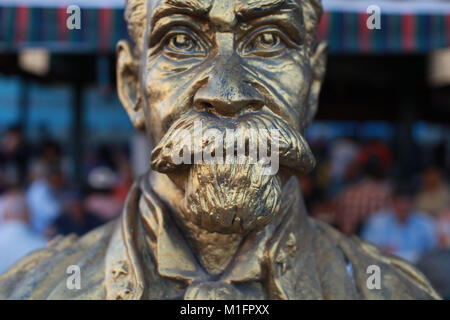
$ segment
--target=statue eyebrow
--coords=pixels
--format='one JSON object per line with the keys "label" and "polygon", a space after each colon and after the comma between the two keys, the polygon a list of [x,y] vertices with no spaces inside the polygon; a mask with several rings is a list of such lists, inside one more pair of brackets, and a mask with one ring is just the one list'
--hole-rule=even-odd
{"label": "statue eyebrow", "polygon": [[204,28],[200,25],[195,22],[195,20],[188,15],[179,14],[175,14],[168,17],[169,16],[164,16],[157,20],[152,28],[151,32],[148,36],[148,46],[150,47],[154,45],[157,41],[169,31],[171,27],[175,25],[180,26],[184,26],[189,28],[197,32],[205,32]]}
{"label": "statue eyebrow", "polygon": [[246,21],[254,19],[262,16],[266,16],[282,9],[300,9],[300,6],[296,0],[249,0],[245,1],[241,1],[236,8],[236,14],[240,21]]}
{"label": "statue eyebrow", "polygon": [[[212,7],[213,1],[222,1],[220,0],[167,0],[162,4],[155,8],[152,17],[152,26],[161,18],[169,15],[178,14],[188,15],[196,17],[208,18],[208,13]],[[297,0],[238,0],[235,10],[237,16],[240,21],[248,21],[259,17],[268,15],[281,9],[300,9],[300,6]]]}
{"label": "statue eyebrow", "polygon": [[166,0],[163,4],[155,8],[152,17],[152,26],[160,19],[164,17],[172,15],[177,14],[187,15],[197,17],[204,17],[209,11],[211,7],[211,1],[199,0]]}

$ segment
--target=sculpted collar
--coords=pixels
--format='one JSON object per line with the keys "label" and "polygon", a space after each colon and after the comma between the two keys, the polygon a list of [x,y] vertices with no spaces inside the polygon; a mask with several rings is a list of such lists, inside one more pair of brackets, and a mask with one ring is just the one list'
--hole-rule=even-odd
{"label": "sculpted collar", "polygon": [[[193,283],[213,281],[199,264],[170,216],[169,212],[151,189],[146,179],[142,178],[140,182],[135,184],[129,196],[121,222],[111,240],[106,259],[106,290],[108,299],[140,299],[144,290],[144,275],[137,250],[137,219],[141,219],[150,249],[157,265],[158,274],[163,277],[182,281],[189,285]],[[317,275],[312,247],[313,239],[313,231],[306,215],[297,180],[293,178],[284,187],[280,213],[272,223],[247,237],[230,264],[221,276],[213,280],[230,284],[253,282],[263,282],[272,299],[288,299],[291,292],[299,290],[293,287],[298,282],[309,284],[300,290],[309,298],[321,298],[320,282]]]}

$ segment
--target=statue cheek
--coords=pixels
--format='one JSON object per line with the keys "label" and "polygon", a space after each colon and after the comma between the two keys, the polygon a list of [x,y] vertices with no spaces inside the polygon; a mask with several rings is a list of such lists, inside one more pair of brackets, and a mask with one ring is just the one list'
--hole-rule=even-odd
{"label": "statue cheek", "polygon": [[285,98],[288,103],[294,110],[298,117],[302,117],[307,108],[307,103],[312,80],[312,72],[309,64],[305,61],[300,54],[284,64],[283,71],[276,75],[275,82],[278,82],[280,87],[283,88]]}
{"label": "statue cheek", "polygon": [[148,61],[146,66],[143,80],[147,95],[151,97],[152,103],[176,98],[175,96],[182,96],[192,84],[201,72],[201,67],[204,60],[203,58],[193,58],[178,60],[169,59],[163,55],[161,55]]}
{"label": "statue cheek", "polygon": [[165,61],[160,61],[157,63],[153,64],[151,69],[148,69],[143,78],[144,88],[144,96],[146,108],[146,116],[152,123],[152,127],[157,127],[159,131],[164,132],[170,127],[171,123],[177,119],[182,114],[193,108],[192,99],[204,76],[204,68],[199,67],[199,64],[194,64],[192,68],[188,68],[185,72],[168,72],[160,71],[170,65]]}
{"label": "statue cheek", "polygon": [[[177,81],[182,81],[184,76],[189,76],[190,73],[195,72],[195,69],[207,59],[204,57],[194,57],[182,59],[176,59],[170,58],[162,54],[158,55],[158,56],[148,59],[146,65],[146,70],[152,73],[152,77],[155,79],[163,79],[167,78],[176,77]],[[173,81],[176,79],[171,79]]]}
{"label": "statue cheek", "polygon": [[311,77],[310,67],[305,62],[304,56],[294,51],[290,51],[278,57],[265,58],[249,59],[245,62],[262,79],[272,87],[288,101],[292,101],[293,105],[300,98],[299,93],[301,95],[308,90]]}
{"label": "statue cheek", "polygon": [[274,73],[270,81],[273,83],[275,88],[278,88],[278,94],[282,96],[284,101],[286,102],[286,106],[295,118],[301,117],[307,107],[306,104],[307,99],[311,82],[311,74],[298,65],[286,63],[282,72]]}

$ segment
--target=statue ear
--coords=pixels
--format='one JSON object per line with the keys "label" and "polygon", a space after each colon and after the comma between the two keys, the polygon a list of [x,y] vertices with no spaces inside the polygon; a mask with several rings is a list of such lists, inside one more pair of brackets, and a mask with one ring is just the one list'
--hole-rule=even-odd
{"label": "statue ear", "polygon": [[117,88],[120,101],[127,112],[134,126],[138,130],[144,130],[145,128],[144,114],[142,104],[141,96],[139,88],[138,73],[139,72],[138,63],[133,55],[128,42],[122,39],[117,46],[117,64],[116,68],[117,76]]}
{"label": "statue ear", "polygon": [[327,50],[328,46],[325,41],[321,41],[317,43],[313,49],[313,53],[310,59],[310,63],[313,74],[311,87],[308,99],[308,109],[307,116],[305,122],[305,129],[312,121],[317,111],[318,107],[319,97],[321,88],[324,78],[326,70],[326,66]]}

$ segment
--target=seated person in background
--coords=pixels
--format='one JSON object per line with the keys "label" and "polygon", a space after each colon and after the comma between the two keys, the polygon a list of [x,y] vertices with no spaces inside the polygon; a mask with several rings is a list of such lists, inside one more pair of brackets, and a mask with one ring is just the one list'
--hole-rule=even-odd
{"label": "seated person in background", "polygon": [[61,214],[62,208],[61,209],[60,194],[61,190],[64,184],[64,179],[61,171],[59,167],[55,167],[43,166],[41,175],[37,179],[32,182],[27,191],[26,195],[31,217],[31,225],[35,231],[42,235],[46,235],[45,232],[57,217]]}
{"label": "seated person in background", "polygon": [[449,248],[450,250],[450,205],[449,207],[438,212],[437,217],[437,230],[439,241],[440,246],[445,248]]}
{"label": "seated person in background", "polygon": [[440,211],[450,206],[450,191],[444,180],[442,173],[440,169],[435,167],[428,167],[424,172],[422,178],[422,187],[415,199],[415,204],[418,210],[436,217]]}
{"label": "seated person in background", "polygon": [[359,230],[365,220],[374,213],[386,207],[390,194],[390,188],[384,177],[385,175],[381,160],[373,154],[367,161],[364,166],[362,180],[350,185],[341,192],[335,200],[335,224],[338,229],[346,235],[350,236],[354,234],[359,234]]}
{"label": "seated person in background", "polygon": [[108,166],[100,166],[91,170],[88,175],[85,190],[86,197],[84,201],[84,206],[87,211],[91,213],[104,222],[112,220],[118,217],[121,213],[124,205],[114,196],[113,191],[117,181],[117,176]]}
{"label": "seated person in background", "polygon": [[27,164],[27,150],[28,150],[21,125],[12,125],[4,134],[0,136],[0,171],[2,171],[4,175],[15,175],[21,182],[25,181]]}
{"label": "seated person in background", "polygon": [[424,253],[436,247],[437,241],[436,227],[433,219],[418,211],[414,210],[411,204],[413,195],[410,187],[403,185],[398,185],[394,191],[392,198],[392,202],[390,207],[375,214],[367,221],[363,228],[362,235],[363,239],[376,245],[386,253],[396,255],[404,259],[414,262]]}
{"label": "seated person in background", "polygon": [[37,234],[31,229],[27,206],[25,197],[19,188],[15,187],[7,192],[3,197],[2,206],[3,210],[3,220],[0,226],[0,275],[8,269],[21,258],[33,251],[42,248],[46,246],[46,239]]}
{"label": "seated person in background", "polygon": [[63,235],[74,233],[80,236],[101,225],[104,222],[99,218],[87,211],[84,205],[82,195],[78,192],[72,191],[67,193],[63,197],[63,214],[57,218],[48,233],[52,235],[62,234]]}

